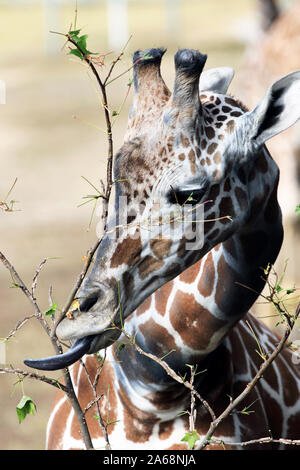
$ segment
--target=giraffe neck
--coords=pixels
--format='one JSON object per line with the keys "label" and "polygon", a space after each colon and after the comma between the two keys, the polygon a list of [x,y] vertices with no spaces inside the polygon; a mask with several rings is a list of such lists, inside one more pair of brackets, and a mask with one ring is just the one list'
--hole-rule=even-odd
{"label": "giraffe neck", "polygon": [[[228,348],[224,350],[227,334],[238,321],[247,313],[264,287],[263,270],[276,259],[282,242],[281,212],[277,200],[278,168],[270,157],[268,172],[259,174],[248,186],[252,203],[244,226],[229,238],[215,247],[203,258],[189,268],[177,278],[163,286],[141,305],[126,323],[126,330],[145,351],[154,354],[160,358],[167,355],[164,359],[174,371],[183,375],[189,370],[185,364],[197,364],[198,370],[211,370],[207,373],[199,374],[197,386],[201,393],[215,394],[218,389],[216,382],[225,384],[229,370]],[[133,348],[124,348],[117,357],[117,353],[121,340],[113,346],[116,362],[116,372],[120,384],[127,389],[125,393],[139,398],[142,409],[151,412],[160,408],[163,419],[168,419],[164,415],[164,402],[169,413],[175,413],[189,394],[182,386],[175,383],[158,364],[140,354]]]}

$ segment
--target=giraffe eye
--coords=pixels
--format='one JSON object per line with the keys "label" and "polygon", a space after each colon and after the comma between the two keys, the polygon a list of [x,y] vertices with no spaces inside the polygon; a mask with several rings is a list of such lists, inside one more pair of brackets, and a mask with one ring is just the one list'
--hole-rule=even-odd
{"label": "giraffe eye", "polygon": [[171,189],[168,194],[168,202],[171,204],[177,204],[182,206],[186,204],[196,204],[200,202],[206,191],[205,189],[188,189],[182,190],[171,188]]}

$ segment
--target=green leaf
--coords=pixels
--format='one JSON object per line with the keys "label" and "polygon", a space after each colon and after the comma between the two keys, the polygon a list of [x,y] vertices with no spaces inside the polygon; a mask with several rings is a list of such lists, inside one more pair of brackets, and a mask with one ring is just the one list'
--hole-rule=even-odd
{"label": "green leaf", "polygon": [[36,406],[32,400],[29,396],[23,395],[23,396],[18,404],[16,408],[17,415],[20,423],[24,420],[27,415],[28,414],[29,414],[33,415],[36,410]]}
{"label": "green leaf", "polygon": [[83,57],[81,53],[78,49],[72,49],[69,51],[69,55],[74,55],[78,57],[82,60],[83,60]]}
{"label": "green leaf", "polygon": [[119,112],[114,110],[113,109],[112,114],[113,118],[114,116],[118,116],[119,114]]}
{"label": "green leaf", "polygon": [[189,447],[189,449],[193,449],[196,441],[200,439],[200,437],[196,430],[195,430],[190,433],[186,433],[184,437],[180,440],[187,443]]}
{"label": "green leaf", "polygon": [[75,30],[69,31],[69,35],[73,38],[79,35],[79,34],[81,30],[82,29],[79,29]]}
{"label": "green leaf", "polygon": [[296,288],[295,286],[292,288],[286,289],[286,294],[290,294],[294,292],[295,292]]}
{"label": "green leaf", "polygon": [[57,303],[53,303],[50,308],[50,309],[45,312],[44,313],[45,316],[51,316],[55,314],[56,312],[57,307]]}
{"label": "green leaf", "polygon": [[295,210],[296,214],[300,214],[300,204],[297,205]]}
{"label": "green leaf", "polygon": [[276,292],[278,293],[282,291],[283,289],[282,288],[278,283],[276,286]]}
{"label": "green leaf", "polygon": [[117,352],[116,350],[117,357],[119,357],[120,353],[124,347],[125,347],[127,343],[120,343],[117,348]]}

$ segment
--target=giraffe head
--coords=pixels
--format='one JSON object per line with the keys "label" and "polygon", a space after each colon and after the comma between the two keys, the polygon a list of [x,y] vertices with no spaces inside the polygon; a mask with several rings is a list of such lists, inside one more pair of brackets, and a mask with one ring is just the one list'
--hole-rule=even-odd
{"label": "giraffe head", "polygon": [[[134,98],[124,143],[115,157],[114,179],[115,183],[115,204],[109,222],[108,229],[99,247],[95,262],[78,295],[80,308],[72,313],[72,319],[65,318],[57,327],[57,336],[63,340],[78,340],[72,354],[72,362],[85,352],[91,353],[110,345],[120,334],[118,330],[111,328],[112,323],[119,325],[150,295],[164,284],[178,275],[205,255],[215,246],[243,228],[249,222],[251,202],[260,190],[261,181],[249,187],[250,174],[256,167],[266,165],[263,155],[264,142],[293,124],[300,116],[300,72],[291,73],[274,83],[254,110],[246,111],[239,103],[226,93],[234,73],[230,67],[203,71],[207,56],[195,50],[179,50],[175,56],[175,80],[172,94],[168,89],[160,73],[161,60],[165,51],[159,48],[134,53]],[[55,362],[55,369],[62,365]]]}

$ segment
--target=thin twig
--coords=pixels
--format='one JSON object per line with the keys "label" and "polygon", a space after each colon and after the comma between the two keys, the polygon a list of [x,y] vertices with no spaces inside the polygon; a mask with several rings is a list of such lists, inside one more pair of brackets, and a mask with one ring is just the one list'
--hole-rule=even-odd
{"label": "thin twig", "polygon": [[195,390],[194,386],[190,382],[185,380],[180,376],[164,361],[160,359],[154,355],[150,353],[145,352],[141,347],[137,345],[134,339],[123,329],[121,330],[129,341],[135,348],[139,353],[151,359],[159,364],[166,372],[170,376],[177,382],[182,384],[194,394],[199,400],[208,412],[214,422],[216,418],[215,414],[213,410],[206,400],[202,398],[200,394]]}
{"label": "thin twig", "polygon": [[49,258],[45,258],[40,264],[36,271],[34,276],[33,278],[31,290],[31,294],[34,299],[35,291],[37,286],[37,282],[39,274],[40,274],[41,270],[46,263],[48,259]]}
{"label": "thin twig", "polygon": [[98,397],[97,390],[97,385],[104,363],[106,358],[104,358],[99,365],[93,382],[91,377],[83,360],[79,360],[85,372],[89,383],[92,389],[94,397],[93,401],[89,403],[83,412],[85,414],[90,409],[93,404],[95,404],[97,409],[99,425],[102,431],[104,438],[106,442],[106,450],[111,450],[111,446],[109,440],[107,430],[107,426],[104,422],[103,418],[101,414],[99,403],[100,399],[105,395],[103,393]]}
{"label": "thin twig", "polygon": [[5,341],[7,341],[16,334],[17,331],[23,326],[27,323],[27,321],[35,317],[35,314],[34,314],[27,316],[17,322],[16,326],[12,329],[8,335],[6,336]]}
{"label": "thin twig", "polygon": [[300,440],[286,439],[282,438],[276,439],[270,436],[268,437],[260,438],[242,442],[226,442],[226,441],[215,438],[211,439],[210,441],[210,445],[217,444],[222,444],[226,446],[247,447],[245,446],[257,444],[275,443],[294,446],[292,445],[300,445]]}
{"label": "thin twig", "polygon": [[44,382],[57,388],[65,392],[66,393],[68,392],[68,388],[63,384],[57,380],[32,372],[28,372],[22,370],[18,368],[9,367],[11,368],[0,368],[0,373],[12,374],[19,375],[25,378],[35,379]]}

